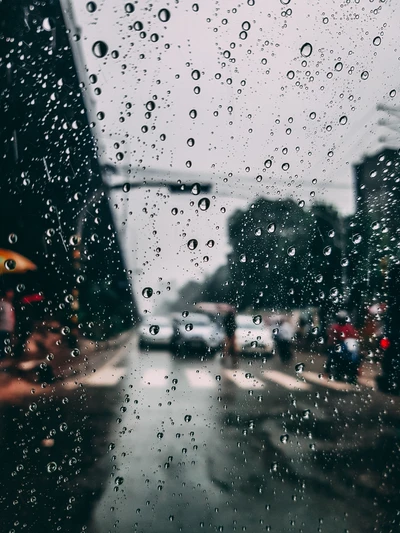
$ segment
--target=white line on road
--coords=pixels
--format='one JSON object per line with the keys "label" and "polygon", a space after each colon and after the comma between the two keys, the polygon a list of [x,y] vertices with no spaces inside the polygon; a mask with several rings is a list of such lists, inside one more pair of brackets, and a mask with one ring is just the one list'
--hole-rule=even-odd
{"label": "white line on road", "polygon": [[168,384],[168,371],[164,368],[154,368],[145,370],[142,380],[142,384],[146,386],[161,387]]}
{"label": "white line on road", "polygon": [[225,377],[235,383],[239,388],[250,389],[260,389],[265,388],[265,384],[257,379],[249,373],[239,370],[224,369],[222,373],[224,377]]}
{"label": "white line on road", "polygon": [[279,371],[273,370],[263,371],[263,377],[282,386],[287,389],[292,390],[308,390],[311,388],[310,385],[291,376],[285,373]]}
{"label": "white line on road", "polygon": [[306,380],[324,387],[336,390],[345,391],[352,391],[357,390],[356,386],[346,382],[336,381],[329,379],[327,375],[323,374],[318,374],[315,372],[311,372],[307,371],[302,374]]}
{"label": "white line on road", "polygon": [[208,371],[205,370],[187,369],[186,368],[185,373],[190,385],[195,388],[214,388],[216,384],[216,380],[212,377]]}

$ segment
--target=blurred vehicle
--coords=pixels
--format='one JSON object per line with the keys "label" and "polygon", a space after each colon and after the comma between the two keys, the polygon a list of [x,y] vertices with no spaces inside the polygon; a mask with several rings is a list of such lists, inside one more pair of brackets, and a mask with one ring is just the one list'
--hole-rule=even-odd
{"label": "blurred vehicle", "polygon": [[181,315],[175,315],[173,321],[173,329],[172,348],[177,353],[181,353],[184,349],[205,352],[210,352],[219,349],[223,342],[224,338],[224,334],[218,324],[212,321],[206,314],[200,313],[190,313],[185,318]]}
{"label": "blurred vehicle", "polygon": [[173,336],[173,330],[172,321],[170,318],[163,316],[150,316],[144,318],[140,327],[139,342],[139,348],[154,347],[169,347]]}
{"label": "blurred vehicle", "polygon": [[273,337],[271,328],[262,322],[258,324],[254,322],[252,316],[246,315],[236,315],[236,321],[235,344],[235,351],[239,353],[273,354],[274,344]]}

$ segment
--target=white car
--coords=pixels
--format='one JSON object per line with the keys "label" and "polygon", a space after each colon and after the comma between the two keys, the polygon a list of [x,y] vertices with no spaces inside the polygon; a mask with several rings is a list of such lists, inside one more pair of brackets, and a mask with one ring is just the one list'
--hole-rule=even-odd
{"label": "white car", "polygon": [[224,338],[224,334],[216,323],[212,322],[210,318],[206,315],[201,313],[189,313],[187,317],[180,315],[174,315],[174,333],[172,341],[172,347],[178,353],[185,351],[200,351],[204,352],[217,350],[222,345]]}
{"label": "white car", "polygon": [[149,316],[144,318],[140,327],[139,340],[139,346],[142,348],[147,347],[170,346],[173,334],[172,320],[164,316]]}
{"label": "white car", "polygon": [[236,315],[235,350],[238,353],[245,353],[272,354],[274,349],[274,341],[271,328],[266,325],[262,321],[259,325],[253,321],[253,317],[248,315]]}

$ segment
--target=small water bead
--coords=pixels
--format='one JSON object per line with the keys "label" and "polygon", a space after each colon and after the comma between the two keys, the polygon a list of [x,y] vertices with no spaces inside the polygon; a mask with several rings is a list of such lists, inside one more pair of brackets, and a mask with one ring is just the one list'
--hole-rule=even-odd
{"label": "small water bead", "polygon": [[151,325],[149,328],[149,330],[150,334],[155,336],[156,335],[159,333],[160,327],[157,325]]}
{"label": "small water bead", "polygon": [[154,33],[150,35],[150,40],[153,42],[157,42],[159,39],[159,35],[155,33]]}
{"label": "small water bead", "polygon": [[245,263],[247,260],[247,258],[245,254],[241,254],[239,258],[239,261],[243,263]]}
{"label": "small water bead", "polygon": [[285,162],[287,163],[283,163],[281,168],[283,168],[281,169],[285,171],[289,170],[290,166],[289,163]]}
{"label": "small water bead", "polygon": [[11,271],[15,269],[16,267],[16,261],[12,259],[7,259],[4,261],[4,265],[6,269],[6,270]]}
{"label": "small water bead", "polygon": [[193,147],[195,144],[195,140],[193,138],[189,138],[187,141],[187,145],[190,147]]}
{"label": "small water bead", "polygon": [[345,267],[349,265],[349,260],[347,258],[343,258],[340,263],[342,267]]}
{"label": "small water bead", "polygon": [[200,71],[198,70],[193,70],[191,74],[192,79],[197,80],[199,80],[201,75],[200,76]]}
{"label": "small water bead", "polygon": [[86,4],[86,8],[89,13],[92,13],[96,11],[97,7],[96,3],[91,1]]}
{"label": "small water bead", "polygon": [[342,62],[338,62],[334,65],[336,66],[334,67],[336,71],[340,72],[343,68],[343,64]]}
{"label": "small water bead", "polygon": [[158,11],[158,17],[161,22],[167,22],[170,20],[171,16],[171,14],[169,10],[165,8],[164,8]]}
{"label": "small water bead", "polygon": [[198,207],[203,211],[206,211],[210,206],[210,201],[208,198],[204,197],[205,198],[200,199],[198,203]]}
{"label": "small water bead", "polygon": [[303,372],[305,368],[305,364],[301,362],[295,365],[295,369],[296,373],[301,373]]}
{"label": "small water bead", "polygon": [[178,214],[178,209],[176,208],[172,208],[171,210],[171,214],[175,216],[176,215]]}
{"label": "small water bead", "polygon": [[323,250],[323,254],[326,256],[327,256],[331,255],[332,249],[330,246],[326,246]]}
{"label": "small water bead", "polygon": [[353,243],[355,244],[359,244],[362,240],[362,238],[360,234],[355,234],[352,239]]}
{"label": "small water bead", "polygon": [[373,45],[375,46],[379,46],[381,43],[381,37],[378,36],[374,38],[373,41]]}
{"label": "small water bead", "polygon": [[129,192],[131,190],[131,186],[130,183],[125,183],[122,188],[125,193]]}
{"label": "small water bead", "polygon": [[248,35],[246,31],[241,31],[239,34],[239,38],[242,40],[248,39],[247,38]]}
{"label": "small water bead", "polygon": [[287,75],[288,79],[292,80],[295,76],[295,74],[293,70],[291,70],[287,72]]}
{"label": "small water bead", "polygon": [[289,436],[288,434],[284,434],[280,436],[280,439],[281,443],[286,444],[289,442]]}
{"label": "small water bead", "polygon": [[133,3],[126,3],[125,6],[125,12],[129,14],[134,12],[135,8]]}
{"label": "small water bead", "polygon": [[256,228],[255,233],[256,236],[261,236],[262,234],[262,229],[260,228]]}
{"label": "small water bead", "polygon": [[292,257],[295,256],[296,251],[295,248],[296,247],[291,246],[293,247],[289,247],[287,251],[287,254]]}
{"label": "small water bead", "polygon": [[309,115],[309,118],[313,120],[316,118],[316,114],[315,112],[311,112]]}
{"label": "small water bead", "polygon": [[303,44],[300,50],[300,52],[303,57],[309,57],[312,53],[313,49],[311,44],[307,42]]}
{"label": "small water bead", "polygon": [[302,417],[305,419],[309,419],[311,414],[311,411],[308,409],[304,409],[302,413]]}
{"label": "small water bead", "polygon": [[151,297],[153,294],[153,289],[150,287],[145,287],[142,291],[142,296],[147,299]]}
{"label": "small water bead", "polygon": [[194,183],[192,187],[191,192],[193,195],[198,195],[200,193],[201,189],[201,187],[199,183]]}
{"label": "small water bead", "polygon": [[14,244],[16,243],[18,239],[17,234],[13,233],[10,233],[8,237],[8,239],[9,243]]}
{"label": "small water bead", "polygon": [[396,89],[395,91],[394,89],[390,91],[389,94],[390,97],[393,98],[396,96]]}
{"label": "small water bead", "polygon": [[253,318],[253,323],[257,325],[260,325],[262,323],[262,319],[261,315],[255,315]]}
{"label": "small water bead", "polygon": [[315,278],[315,282],[317,283],[321,283],[323,280],[323,276],[322,274],[318,274]]}
{"label": "small water bead", "polygon": [[79,356],[80,354],[80,350],[78,348],[74,348],[71,352],[71,356],[75,358]]}
{"label": "small water bead", "polygon": [[369,72],[367,71],[363,71],[361,74],[361,79],[363,80],[367,80],[369,76]]}
{"label": "small water bead", "polygon": [[47,463],[47,472],[52,473],[56,471],[57,469],[57,465],[54,461]]}
{"label": "small water bead", "polygon": [[187,323],[185,326],[185,330],[188,331],[188,332],[193,330],[193,324],[191,323]]}
{"label": "small water bead", "polygon": [[162,432],[158,432],[157,434],[157,438],[160,440],[163,438],[164,434]]}
{"label": "small water bead", "polygon": [[140,21],[135,21],[134,25],[133,23],[133,28],[137,31],[142,31],[143,29],[143,23]]}
{"label": "small water bead", "polygon": [[187,311],[183,311],[182,314],[183,317],[186,318],[189,316],[189,312]]}
{"label": "small water bead", "polygon": [[342,116],[341,118],[340,116],[339,122],[341,125],[345,125],[347,122],[348,121],[347,116]]}
{"label": "small water bead", "polygon": [[270,168],[272,165],[272,161],[271,159],[267,159],[264,163],[264,165],[266,168]]}
{"label": "small water bead", "polygon": [[198,12],[199,10],[199,5],[196,3],[195,2],[192,6],[192,10],[195,12]]}
{"label": "small water bead", "polygon": [[189,422],[192,420],[192,416],[190,415],[185,415],[184,420],[184,421],[188,423]]}
{"label": "small water bead", "polygon": [[211,240],[207,241],[206,245],[210,248],[211,248],[215,245],[215,241],[214,240]]}
{"label": "small water bead", "polygon": [[187,244],[187,246],[190,250],[194,250],[196,249],[198,245],[198,241],[195,239],[190,239]]}
{"label": "small water bead", "polygon": [[189,115],[192,119],[195,119],[197,116],[197,111],[195,109],[191,109],[193,110],[190,110]]}
{"label": "small water bead", "polygon": [[268,233],[274,233],[276,229],[276,224],[272,222],[268,224],[267,229]]}
{"label": "small water bead", "polygon": [[94,55],[98,58],[102,58],[107,54],[108,50],[108,45],[103,41],[96,41],[93,45],[92,47],[92,51]]}

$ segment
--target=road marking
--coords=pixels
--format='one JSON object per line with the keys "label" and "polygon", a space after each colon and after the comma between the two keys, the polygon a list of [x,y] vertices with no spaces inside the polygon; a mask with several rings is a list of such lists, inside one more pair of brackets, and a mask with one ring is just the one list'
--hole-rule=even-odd
{"label": "road marking", "polygon": [[185,373],[190,385],[195,388],[214,388],[216,384],[216,380],[212,377],[208,371],[205,370],[187,369],[186,368]]}
{"label": "road marking", "polygon": [[273,370],[263,371],[263,377],[270,381],[274,382],[282,386],[287,389],[292,390],[308,390],[311,388],[310,385],[291,376],[285,373],[279,371]]}
{"label": "road marking", "polygon": [[265,388],[265,384],[257,379],[252,375],[241,370],[224,369],[222,373],[224,377],[225,377],[235,383],[239,388],[250,389],[260,389]]}
{"label": "road marking", "polygon": [[349,383],[339,381],[335,381],[328,378],[327,374],[320,374],[313,372],[306,371],[306,372],[301,373],[306,380],[319,385],[325,387],[336,390],[345,391],[352,391],[356,390],[356,386]]}
{"label": "road marking", "polygon": [[148,386],[159,387],[165,386],[169,383],[167,377],[168,379],[168,371],[164,368],[155,368],[153,369],[149,369],[145,370],[142,380],[142,385]]}

